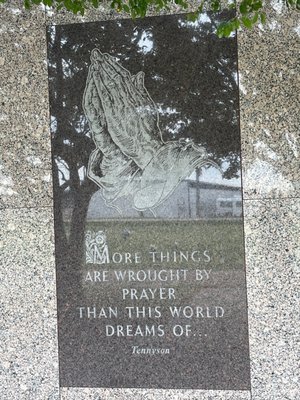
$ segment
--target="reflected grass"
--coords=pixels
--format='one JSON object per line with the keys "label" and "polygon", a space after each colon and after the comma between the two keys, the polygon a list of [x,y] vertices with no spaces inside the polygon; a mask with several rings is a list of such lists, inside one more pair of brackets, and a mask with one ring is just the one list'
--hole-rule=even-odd
{"label": "reflected grass", "polygon": [[[140,269],[153,266],[149,253],[150,251],[163,252],[165,256],[168,251],[170,254],[170,262],[157,262],[155,267],[160,266],[166,268],[176,268],[185,267],[198,268],[196,267],[219,269],[240,269],[244,264],[244,249],[243,228],[242,219],[230,219],[226,220],[185,221],[139,220],[86,222],[86,230],[96,231],[101,230],[105,232],[110,253],[141,253],[142,261],[139,265],[131,264],[126,264],[128,266]],[[197,250],[202,255],[204,251],[207,251],[211,259],[209,263],[206,262],[205,257],[202,256],[198,262],[190,261],[172,262],[172,253],[181,251],[190,253]],[[124,263],[116,264],[110,263],[110,267],[124,267]]]}

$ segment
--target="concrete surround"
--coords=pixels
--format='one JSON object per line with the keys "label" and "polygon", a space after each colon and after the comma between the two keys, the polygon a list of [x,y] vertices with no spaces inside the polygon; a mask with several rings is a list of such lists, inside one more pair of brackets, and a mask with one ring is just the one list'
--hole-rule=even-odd
{"label": "concrete surround", "polygon": [[299,355],[297,336],[299,301],[297,297],[300,254],[298,241],[300,236],[299,153],[299,119],[298,114],[299,86],[299,16],[295,13],[287,14],[274,3],[274,11],[265,26],[238,34],[239,52],[240,108],[242,145],[247,274],[252,388],[250,392],[178,390],[105,389],[59,388],[56,319],[56,301],[50,139],[45,26],[50,23],[66,23],[121,18],[107,7],[88,13],[84,18],[55,13],[36,8],[29,13],[20,8],[20,2],[10,2],[7,6],[0,5],[1,24],[0,29],[0,116],[1,138],[0,171],[0,195],[1,303],[2,315],[0,368],[1,374],[0,398],[4,400],[20,399],[37,400],[77,400],[81,399],[106,400],[128,399],[139,400],[207,400],[211,399],[234,400],[295,400],[299,398],[300,385],[297,379]]}

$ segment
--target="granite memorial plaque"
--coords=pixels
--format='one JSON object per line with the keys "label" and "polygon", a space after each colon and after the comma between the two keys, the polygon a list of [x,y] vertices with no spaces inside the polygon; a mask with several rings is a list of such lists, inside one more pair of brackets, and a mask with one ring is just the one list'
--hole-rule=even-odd
{"label": "granite memorial plaque", "polygon": [[50,26],[47,33],[54,192],[60,374],[61,387],[170,388],[248,390],[250,385],[241,180],[236,38],[218,39],[216,35],[216,20],[207,14],[195,22],[189,22],[184,15],[149,17],[142,20],[120,20],[68,25]]}

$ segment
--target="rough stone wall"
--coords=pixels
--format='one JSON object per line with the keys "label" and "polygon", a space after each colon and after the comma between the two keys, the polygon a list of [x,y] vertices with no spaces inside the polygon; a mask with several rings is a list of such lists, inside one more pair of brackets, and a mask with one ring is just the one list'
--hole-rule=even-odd
{"label": "rough stone wall", "polygon": [[29,13],[22,10],[20,1],[0,6],[0,126],[1,130],[0,177],[0,195],[1,303],[2,313],[0,370],[1,374],[0,398],[4,400],[21,399],[35,400],[124,399],[149,400],[176,399],[203,400],[214,399],[247,400],[298,400],[300,389],[295,375],[297,370],[297,275],[299,271],[299,188],[299,111],[299,17],[295,14],[288,15],[275,3],[268,23],[252,32],[238,33],[239,55],[240,104],[242,147],[248,296],[252,387],[251,392],[183,391],[163,390],[59,388],[57,345],[55,276],[49,114],[45,30],[47,24],[111,19],[121,17],[104,7],[81,18],[64,13],[56,14],[37,7]]}

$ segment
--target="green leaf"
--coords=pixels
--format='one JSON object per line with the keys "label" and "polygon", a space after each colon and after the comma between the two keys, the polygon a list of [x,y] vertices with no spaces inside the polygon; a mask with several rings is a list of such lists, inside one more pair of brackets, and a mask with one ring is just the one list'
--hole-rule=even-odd
{"label": "green leaf", "polygon": [[242,15],[246,14],[248,12],[248,8],[246,2],[243,1],[240,5],[240,6],[239,8]]}
{"label": "green leaf", "polygon": [[260,19],[262,24],[265,24],[266,22],[266,14],[263,12],[261,12],[260,15]]}
{"label": "green leaf", "polygon": [[217,33],[218,37],[222,38],[223,37],[229,37],[231,33],[235,30],[234,26],[232,23],[232,21],[227,21],[229,22],[224,22],[220,23],[218,27],[217,28]]}
{"label": "green leaf", "polygon": [[240,22],[238,18],[233,18],[231,22],[233,30],[236,30],[240,28]]}
{"label": "green leaf", "polygon": [[43,4],[46,6],[50,7],[53,6],[53,0],[43,0]]}
{"label": "green leaf", "polygon": [[184,8],[187,8],[188,6],[187,2],[183,0],[175,0],[175,4],[179,5]]}
{"label": "green leaf", "polygon": [[257,11],[261,9],[262,8],[262,4],[261,0],[256,1],[254,4],[253,2],[252,9],[252,10]]}
{"label": "green leaf", "polygon": [[253,17],[252,20],[252,24],[255,24],[258,20],[258,16],[259,16],[257,12],[256,12]]}
{"label": "green leaf", "polygon": [[191,22],[195,22],[197,19],[199,14],[196,12],[190,12],[192,13],[188,13],[187,16],[187,20]]}
{"label": "green leaf", "polygon": [[137,17],[137,14],[135,10],[133,9],[130,10],[131,16],[131,18],[134,19]]}
{"label": "green leaf", "polygon": [[221,0],[211,0],[210,4],[210,8],[213,12],[217,12],[220,11],[221,6],[220,1]]}
{"label": "green leaf", "polygon": [[242,15],[241,20],[246,28],[251,29],[253,24],[251,19],[245,16],[243,16]]}

